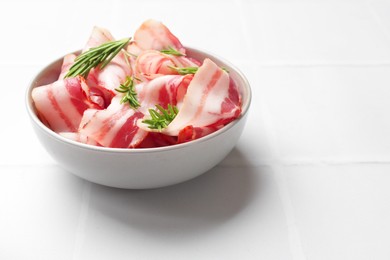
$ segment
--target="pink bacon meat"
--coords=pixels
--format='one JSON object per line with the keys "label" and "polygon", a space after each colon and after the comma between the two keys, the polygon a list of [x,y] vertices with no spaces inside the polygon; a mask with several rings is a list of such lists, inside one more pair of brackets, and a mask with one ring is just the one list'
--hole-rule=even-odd
{"label": "pink bacon meat", "polygon": [[172,34],[168,28],[165,25],[158,21],[150,19],[144,22],[136,31],[133,38],[133,42],[129,45],[127,50],[132,54],[139,55],[142,51],[147,50],[160,50],[167,49],[170,47],[184,54],[185,54],[185,50],[183,46],[176,36]]}
{"label": "pink bacon meat", "polygon": [[64,57],[63,62],[61,69],[61,73],[60,74],[59,79],[64,79],[65,76],[68,72],[70,68],[74,63],[76,56],[75,54],[69,54]]}
{"label": "pink bacon meat", "polygon": [[134,73],[136,77],[144,80],[151,80],[158,77],[163,75],[167,75],[178,74],[172,67],[198,67],[201,63],[193,59],[190,59],[184,56],[180,56],[168,55],[155,50],[147,50],[149,51],[144,51],[139,55],[135,61],[134,69]]}
{"label": "pink bacon meat", "polygon": [[[123,52],[119,52],[111,61],[110,63],[101,70],[97,68],[91,70],[88,76],[87,81],[89,86],[91,90],[90,94],[96,99],[100,100],[99,102],[102,106],[106,107],[110,104],[111,100],[115,94],[114,90],[122,83],[125,81],[126,77],[132,75],[131,67],[127,61],[125,56]],[[83,51],[84,52],[91,48],[99,46],[107,42],[113,41],[115,40],[109,31],[105,29],[97,27],[94,27],[90,37]]]}
{"label": "pink bacon meat", "polygon": [[[241,102],[239,94],[235,84],[230,78],[228,74],[209,59],[205,59],[202,66],[198,70],[193,79],[189,85],[181,107],[177,116],[162,132],[168,135],[178,136],[181,130],[191,125],[195,129],[205,127],[218,129],[218,127],[228,123],[238,117],[241,112]],[[189,135],[187,130],[186,136]]]}
{"label": "pink bacon meat", "polygon": [[223,125],[216,126],[202,127],[194,127],[191,125],[189,125],[180,130],[178,137],[177,143],[183,143],[200,138],[207,135],[212,133],[221,128]]}
{"label": "pink bacon meat", "polygon": [[138,146],[146,136],[147,132],[139,128],[136,124],[137,120],[141,119],[144,115],[140,112],[134,110],[127,105],[120,104],[120,100],[121,96],[117,95],[113,100],[106,110],[87,110],[83,115],[87,118],[83,118],[79,131],[82,134],[91,138],[100,144],[105,147],[118,148],[134,148]]}
{"label": "pink bacon meat", "polygon": [[[147,82],[143,82],[140,84],[136,85],[136,90],[138,94],[138,99],[141,105],[141,107],[137,109],[144,114],[149,114],[148,109],[153,108],[154,110],[156,103],[167,109],[168,104],[174,105],[180,108],[187,89],[194,75],[187,75],[183,76],[179,75],[164,75]],[[165,135],[165,134],[154,132],[150,132],[146,129],[148,133],[144,140],[139,144],[138,148],[145,148],[167,146],[172,145],[177,143],[177,138]]]}
{"label": "pink bacon meat", "polygon": [[[94,145],[115,148],[141,148],[167,146],[190,141],[207,135],[221,128],[238,117],[241,112],[241,97],[235,84],[228,74],[209,59],[205,59],[202,63],[186,55],[186,50],[177,38],[160,22],[153,20],[147,20],[136,31],[127,51],[137,56],[125,56],[123,51],[119,52],[104,69],[93,68],[86,79],[80,76],[73,78],[63,78],[74,63],[76,54],[69,54],[64,57],[59,80],[51,84],[35,88],[31,94],[41,121],[54,131],[67,138],[79,142]],[[161,132],[150,129],[142,122],[149,113],[148,109],[153,108],[158,104],[165,108],[170,104],[178,108],[179,112],[175,119]],[[125,95],[114,90],[126,81],[127,76],[133,76],[136,83],[135,88],[141,107],[133,109],[127,103],[121,104],[120,100]],[[83,52],[107,42],[115,40],[109,31],[95,26]],[[179,75],[173,67],[199,67],[195,75]],[[160,52],[172,48],[183,54],[179,56]]]}
{"label": "pink bacon meat", "polygon": [[54,132],[76,132],[79,126],[84,111],[89,108],[99,108],[99,106],[92,102],[87,96],[84,89],[88,89],[84,81],[80,76],[75,78],[68,78],[63,80],[59,80],[51,84],[34,88],[32,92],[32,97],[39,116]]}
{"label": "pink bacon meat", "polygon": [[167,109],[168,104],[174,105],[180,108],[184,98],[185,94],[190,83],[194,75],[187,75],[183,76],[179,75],[166,75],[155,78],[154,80],[147,82],[143,82],[137,85],[136,86],[136,91],[138,94],[138,99],[141,105],[142,106],[138,109],[145,114],[147,114],[149,108],[155,108],[155,105],[158,104]]}

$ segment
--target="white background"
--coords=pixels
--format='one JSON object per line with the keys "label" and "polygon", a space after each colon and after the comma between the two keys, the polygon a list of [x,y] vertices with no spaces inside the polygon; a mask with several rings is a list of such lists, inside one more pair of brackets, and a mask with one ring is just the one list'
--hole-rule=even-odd
{"label": "white background", "polygon": [[[3,0],[0,4],[0,80],[1,154],[0,163],[0,259],[235,259],[390,259],[390,1],[379,0],[365,1],[342,0],[320,1],[255,1],[233,0],[169,1],[150,0],[134,1],[37,1]],[[24,105],[24,94],[30,80],[43,66],[63,55],[83,47],[94,25],[108,28],[117,39],[131,36],[136,28],[147,18],[161,20],[186,45],[208,50],[227,59],[240,68],[250,81],[253,92],[253,101],[246,128],[237,146],[222,163],[202,176],[183,184],[161,189],[138,191],[113,189],[86,182],[61,169],[39,144],[32,130]]]}

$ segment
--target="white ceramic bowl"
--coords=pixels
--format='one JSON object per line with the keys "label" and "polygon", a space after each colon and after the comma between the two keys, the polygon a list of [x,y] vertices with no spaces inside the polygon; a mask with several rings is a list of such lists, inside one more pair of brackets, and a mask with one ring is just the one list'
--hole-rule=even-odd
{"label": "white ceramic bowl", "polygon": [[239,87],[243,99],[242,113],[239,118],[217,131],[205,137],[186,143],[166,147],[138,149],[123,149],[98,147],[84,144],[69,140],[57,134],[45,126],[38,118],[31,97],[31,91],[35,87],[53,82],[58,78],[62,62],[62,58],[55,61],[43,69],[32,81],[26,93],[27,110],[34,129],[40,141],[50,155],[64,168],[75,175],[92,182],[113,187],[135,189],[156,188],[176,184],[193,178],[206,172],[219,163],[233,149],[243,130],[251,100],[251,92],[249,84],[246,78],[238,69],[228,62],[212,54],[192,48],[187,48],[189,56],[202,60],[207,56],[219,65],[226,68]]}

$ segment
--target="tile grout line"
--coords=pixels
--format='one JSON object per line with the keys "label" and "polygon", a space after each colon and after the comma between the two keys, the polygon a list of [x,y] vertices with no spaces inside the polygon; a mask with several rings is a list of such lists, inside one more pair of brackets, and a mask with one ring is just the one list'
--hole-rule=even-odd
{"label": "tile grout line", "polygon": [[276,183],[277,183],[279,195],[282,203],[287,225],[289,245],[293,260],[306,260],[307,258],[305,255],[303,248],[301,236],[296,222],[294,209],[288,189],[286,184],[286,180],[284,174],[283,176],[283,171],[282,166],[278,165],[273,165],[271,167],[275,173],[274,176]]}
{"label": "tile grout line", "polygon": [[91,190],[91,188],[92,184],[88,181],[84,181],[84,186],[83,190],[82,197],[80,212],[77,225],[74,245],[73,252],[72,260],[77,260],[82,259],[81,257],[81,253],[82,249],[85,239],[85,228],[88,217],[90,200]]}
{"label": "tile grout line", "polygon": [[369,68],[386,67],[390,67],[390,61],[354,61],[356,62],[351,61],[345,62],[347,61],[315,61],[317,62],[310,61],[304,62],[306,61],[262,61],[264,62],[258,61],[260,62],[253,62],[260,67],[269,68],[321,68],[336,67],[341,68],[339,67],[358,68]]}
{"label": "tile grout line", "polygon": [[309,61],[289,60],[291,61],[285,60],[279,60],[281,61],[275,60],[264,61],[249,59],[236,59],[240,62],[250,63],[257,66],[261,68],[323,68],[334,67],[341,68],[339,67],[362,68],[375,68],[390,67],[390,61],[354,61],[356,62],[350,61]]}
{"label": "tile grout line", "polygon": [[[272,131],[273,127],[272,120],[268,111],[263,104],[262,114],[267,130],[266,134],[270,143],[271,154],[276,159],[269,161],[269,167],[273,170],[274,174],[273,176],[275,180],[277,187],[279,195],[283,208],[287,225],[288,238],[290,250],[291,255],[293,260],[305,260],[307,259],[304,252],[300,233],[296,223],[294,209],[283,172],[283,163],[277,159],[279,154],[277,137],[274,135],[275,131]],[[265,104],[264,102],[261,103]]]}
{"label": "tile grout line", "polygon": [[242,164],[234,165],[226,164],[228,165],[219,164],[215,167],[224,168],[239,168],[254,167],[252,168],[261,167],[315,167],[313,166],[320,167],[335,167],[339,166],[362,165],[386,165],[390,166],[390,160],[326,160],[322,159],[314,160],[280,160],[274,161],[276,160],[262,160],[257,164],[248,166]]}

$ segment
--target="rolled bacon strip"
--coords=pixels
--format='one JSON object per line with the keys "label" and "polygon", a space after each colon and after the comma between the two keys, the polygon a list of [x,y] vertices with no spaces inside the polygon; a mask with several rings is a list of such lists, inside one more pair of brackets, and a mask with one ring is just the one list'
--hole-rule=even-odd
{"label": "rolled bacon strip", "polygon": [[82,117],[85,110],[89,108],[99,108],[99,106],[91,101],[86,94],[85,89],[88,88],[81,77],[74,78],[69,78],[57,81],[51,84],[34,88],[32,92],[32,97],[39,116],[54,132],[77,132]]}
{"label": "rolled bacon strip", "polygon": [[165,75],[174,74],[178,74],[174,70],[169,67],[175,66],[175,65],[169,56],[154,50],[143,51],[135,60],[134,71],[135,76],[143,81],[147,80],[151,80],[160,76]]}
{"label": "rolled bacon strip", "polygon": [[159,77],[163,75],[167,75],[178,74],[176,70],[172,69],[172,67],[180,67],[178,68],[187,67],[198,67],[201,63],[193,59],[190,59],[184,56],[180,56],[168,55],[155,50],[148,50],[142,52],[135,61],[134,69],[134,73],[136,77],[144,81],[153,79]]}

